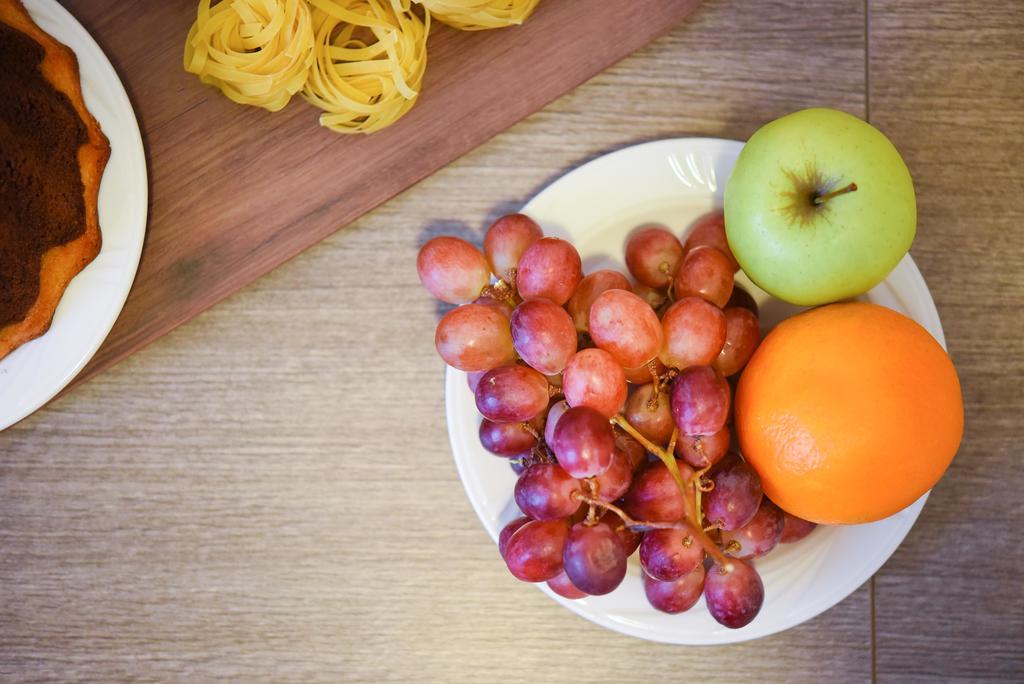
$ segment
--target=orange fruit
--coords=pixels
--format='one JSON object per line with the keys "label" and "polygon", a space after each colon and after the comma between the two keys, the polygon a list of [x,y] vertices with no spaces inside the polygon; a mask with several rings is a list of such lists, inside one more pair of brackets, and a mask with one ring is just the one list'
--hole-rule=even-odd
{"label": "orange fruit", "polygon": [[766,336],[741,376],[735,398],[735,423],[743,455],[760,475],[765,494],[789,513],[822,524],[863,523],[882,519],[905,508],[934,486],[948,467],[958,448],[963,433],[963,405],[958,377],[949,356],[924,328],[904,315],[873,303],[842,303],[820,307],[787,319]]}

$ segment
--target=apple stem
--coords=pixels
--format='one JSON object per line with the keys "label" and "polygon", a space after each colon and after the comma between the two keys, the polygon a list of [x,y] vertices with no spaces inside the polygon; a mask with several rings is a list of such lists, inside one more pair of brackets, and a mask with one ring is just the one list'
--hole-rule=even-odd
{"label": "apple stem", "polygon": [[856,184],[851,182],[850,184],[846,186],[822,195],[817,195],[813,196],[812,201],[814,205],[821,205],[834,197],[847,193],[856,191],[858,188]]}

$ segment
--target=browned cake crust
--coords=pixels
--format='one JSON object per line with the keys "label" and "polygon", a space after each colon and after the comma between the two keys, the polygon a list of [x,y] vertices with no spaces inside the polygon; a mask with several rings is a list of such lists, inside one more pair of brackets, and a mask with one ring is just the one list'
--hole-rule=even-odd
{"label": "browned cake crust", "polygon": [[49,329],[54,312],[69,282],[93,260],[100,251],[101,237],[97,207],[98,195],[101,178],[110,153],[110,146],[98,123],[86,108],[82,94],[77,58],[71,50],[40,29],[31,18],[19,0],[0,0],[0,22],[25,34],[40,44],[45,50],[45,57],[40,67],[45,79],[68,98],[87,129],[88,141],[78,149],[78,162],[84,191],[85,229],[80,236],[64,244],[49,248],[42,256],[38,297],[23,319],[0,328],[0,359],[22,344],[40,336]]}

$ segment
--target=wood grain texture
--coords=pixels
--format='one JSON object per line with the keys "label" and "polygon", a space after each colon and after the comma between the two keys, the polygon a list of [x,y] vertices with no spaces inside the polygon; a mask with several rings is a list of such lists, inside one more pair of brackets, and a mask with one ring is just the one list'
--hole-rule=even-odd
{"label": "wood grain texture", "polygon": [[[1015,532],[1022,518],[1013,444],[1020,435],[1021,319],[1011,317],[1024,279],[1020,194],[996,204],[977,201],[978,183],[1007,192],[1019,186],[1020,128],[1012,117],[1020,108],[1019,38],[993,27],[1022,22],[1008,2],[984,17],[943,2],[936,7],[872,2],[871,41],[867,41],[863,1],[819,4],[790,0],[742,5],[710,0],[674,31],[411,188],[191,322],[0,435],[0,678],[16,680],[479,682],[483,681],[568,682],[590,672],[610,680],[870,681],[908,681],[1012,679],[1018,670],[1020,585],[1010,572],[1024,560]],[[745,138],[766,120],[814,103],[835,106],[876,121],[904,151],[918,184],[922,223],[913,252],[937,300],[969,404],[965,447],[903,547],[876,579],[877,661],[873,658],[871,592],[867,586],[810,623],[759,642],[718,649],[668,647],[620,636],[585,622],[509,576],[467,502],[451,461],[443,414],[443,369],[431,342],[437,312],[411,267],[419,245],[435,234],[455,232],[478,242],[489,220],[520,205],[553,178],[594,155],[638,141],[676,134]],[[90,27],[106,48],[115,35],[122,56],[136,53],[125,23],[144,22],[162,7],[122,2]],[[168,129],[178,125],[156,108],[142,113]],[[130,90],[161,89],[152,78],[139,78]],[[968,47],[989,69],[962,62]],[[864,47],[872,49],[868,103]],[[211,142],[233,133],[208,130]]]}
{"label": "wood grain texture", "polygon": [[888,133],[905,157],[915,179],[919,201],[919,228],[912,252],[935,297],[952,356],[960,374],[966,406],[966,435],[956,460],[935,491],[906,542],[875,578],[878,681],[1024,681],[1024,551],[1019,530],[1024,518],[1024,472],[1019,465],[1024,409],[1024,320],[1017,309],[1024,296],[1024,166],[1024,4],[1010,0],[980,4],[949,1],[870,0],[870,120]]}
{"label": "wood grain texture", "polygon": [[125,81],[139,117],[148,154],[151,192],[149,227],[138,276],[122,315],[102,348],[79,378],[80,382],[155,339],[489,138],[668,30],[693,10],[699,0],[639,0],[613,4],[600,0],[546,0],[523,26],[499,31],[459,32],[438,23],[429,38],[429,63],[419,101],[406,117],[390,128],[370,136],[342,136],[318,127],[316,111],[298,98],[279,113],[238,106],[182,69],[183,40],[195,16],[195,0],[141,4],[109,0],[68,0],[69,8],[101,43]]}

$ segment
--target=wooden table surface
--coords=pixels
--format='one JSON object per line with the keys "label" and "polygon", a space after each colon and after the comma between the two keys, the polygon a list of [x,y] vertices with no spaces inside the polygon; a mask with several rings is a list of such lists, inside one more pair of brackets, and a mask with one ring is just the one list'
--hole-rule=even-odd
{"label": "wooden table surface", "polygon": [[[667,35],[199,317],[0,436],[0,677],[10,680],[241,680],[409,682],[730,680],[926,682],[1024,680],[1024,477],[1020,454],[1024,411],[1024,171],[1024,4],[1014,0],[967,4],[954,0],[779,0],[753,3],[711,1]],[[492,218],[521,205],[551,178],[603,151],[653,138],[685,134],[745,138],[761,123],[801,107],[820,104],[842,108],[880,125],[902,151],[917,182],[920,222],[912,253],[931,287],[964,388],[968,426],[960,453],[903,545],[872,580],[820,617],[782,634],[729,648],[683,648],[646,643],[592,626],[509,576],[464,496],[449,453],[443,409],[443,368],[431,344],[437,309],[418,283],[413,265],[418,246],[435,233],[480,234]]]}

